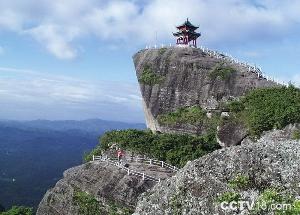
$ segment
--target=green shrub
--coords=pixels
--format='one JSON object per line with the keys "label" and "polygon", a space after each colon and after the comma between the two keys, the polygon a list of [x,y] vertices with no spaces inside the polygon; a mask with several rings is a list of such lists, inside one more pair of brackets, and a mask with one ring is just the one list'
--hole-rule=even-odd
{"label": "green shrub", "polygon": [[295,140],[300,140],[300,130],[295,130],[292,135],[292,138]]}
{"label": "green shrub", "polygon": [[100,139],[100,144],[99,148],[106,150],[113,143],[117,143],[121,147],[126,150],[128,150],[164,161],[176,166],[181,167],[185,165],[187,161],[196,159],[208,153],[220,148],[220,147],[215,138],[215,133],[210,133],[206,135],[202,136],[183,135],[177,134],[154,134],[148,130],[145,131],[132,129],[127,130],[115,131],[106,132]]}
{"label": "green shrub", "polygon": [[164,80],[164,77],[160,75],[155,73],[151,70],[150,66],[145,66],[139,78],[139,82],[144,84],[152,86],[152,85],[159,84]]}
{"label": "green shrub", "polygon": [[202,107],[192,106],[194,107],[190,107],[180,108],[173,112],[165,114],[162,114],[158,116],[158,120],[161,124],[168,125],[184,124],[199,125],[203,123],[203,121],[206,117],[206,113],[205,111],[200,108]]}
{"label": "green shrub", "polygon": [[293,207],[290,211],[286,211],[289,212],[285,214],[292,215],[299,215],[300,213],[300,200],[294,200],[293,205],[292,203]]}
{"label": "green shrub", "polygon": [[90,194],[87,193],[79,190],[80,189],[75,189],[75,191],[73,195],[73,200],[76,206],[77,205],[79,208],[79,214],[82,215],[97,215],[102,214],[102,213],[99,202],[95,199],[95,197]]}
{"label": "green shrub", "polygon": [[223,64],[219,64],[210,72],[209,77],[212,79],[217,79],[215,78],[219,77],[223,80],[228,80],[232,74],[233,73],[237,71],[233,68],[229,66]]}
{"label": "green shrub", "polygon": [[171,197],[170,202],[169,204],[171,209],[172,209],[172,214],[175,215],[181,215],[182,213],[182,205],[183,207],[180,197],[181,197],[180,193],[177,193],[175,194]]}
{"label": "green shrub", "polygon": [[250,92],[243,98],[239,101],[237,101],[231,106],[235,107],[231,110],[238,113],[237,115],[244,118],[242,119],[247,126],[251,135],[254,136],[259,136],[263,133],[261,132],[270,130],[274,128],[278,129],[282,129],[289,124],[296,123],[300,123],[300,90],[292,86],[288,87],[274,88],[257,89]]}
{"label": "green shrub", "polygon": [[163,47],[165,48],[160,48],[159,50],[159,54],[162,55],[167,51],[167,48]]}
{"label": "green shrub", "polygon": [[239,189],[243,189],[247,188],[250,184],[250,182],[249,177],[244,175],[238,174],[235,178],[229,181],[229,186],[234,189],[238,188]]}
{"label": "green shrub", "polygon": [[33,215],[33,209],[31,208],[20,206],[13,206],[11,209],[5,212],[0,212],[0,215]]}
{"label": "green shrub", "polygon": [[122,207],[122,206],[116,203],[111,201],[111,202],[108,203],[108,214],[111,215],[130,215],[134,213],[134,211],[130,210],[132,209]]}
{"label": "green shrub", "polygon": [[[263,191],[258,198],[256,202],[256,207],[263,205],[267,207],[265,208],[268,208],[273,204],[281,203],[282,202],[282,198],[277,189],[273,188],[270,188]],[[261,208],[256,208],[256,212],[257,212],[261,211]]]}
{"label": "green shrub", "polygon": [[217,130],[217,128],[220,124],[222,119],[218,113],[213,113],[211,118],[205,117],[203,121],[203,124],[208,134],[209,133],[215,133]]}
{"label": "green shrub", "polygon": [[93,157],[93,155],[98,156],[102,155],[102,151],[103,149],[99,147],[96,147],[96,148],[89,152],[84,152],[83,158],[83,162],[85,163],[91,161],[92,161]]}
{"label": "green shrub", "polygon": [[228,107],[230,112],[237,113],[242,111],[246,108],[245,107],[244,103],[237,101],[233,101],[229,103],[228,102]]}
{"label": "green shrub", "polygon": [[220,203],[224,202],[228,202],[229,203],[234,201],[237,202],[240,200],[241,196],[239,193],[235,192],[226,192],[224,193],[216,199]]}

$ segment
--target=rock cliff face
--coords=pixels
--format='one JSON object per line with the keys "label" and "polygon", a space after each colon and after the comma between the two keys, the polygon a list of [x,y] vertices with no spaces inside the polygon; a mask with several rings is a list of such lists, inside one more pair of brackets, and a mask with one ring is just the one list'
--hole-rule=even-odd
{"label": "rock cliff face", "polygon": [[[102,215],[109,214],[109,212],[113,207],[117,206],[118,210],[122,210],[127,209],[132,210],[135,208],[138,196],[142,193],[154,186],[154,182],[148,181],[144,181],[134,176],[128,176],[124,171],[113,166],[108,166],[103,162],[92,162],[76,167],[70,169],[64,172],[64,178],[57,182],[56,186],[48,191],[47,192],[40,203],[38,208],[37,215],[75,215],[79,214],[80,207],[74,201],[75,192],[78,191],[91,194],[99,203]],[[86,213],[89,214],[96,214],[94,213]]]}
{"label": "rock cliff face", "polygon": [[[256,143],[248,142],[239,146],[222,149],[214,152],[204,157],[190,162],[174,176],[166,181],[157,185],[149,192],[143,194],[139,202],[134,215],[169,215],[178,214],[201,215],[216,214],[220,215],[227,214],[250,214],[250,210],[247,208],[232,210],[223,210],[221,207],[221,201],[250,201],[251,204],[266,201],[269,210],[265,210],[264,206],[253,211],[251,214],[274,214],[270,207],[270,201],[275,204],[278,203],[287,203],[292,204],[300,194],[300,141],[294,141],[290,139],[290,129],[285,130],[269,132]],[[286,214],[299,214],[295,208],[294,211]]]}
{"label": "rock cliff face", "polygon": [[[161,124],[157,118],[160,114],[168,113],[183,107],[199,106],[205,109],[219,109],[220,103],[243,95],[251,89],[258,88],[275,86],[274,83],[263,78],[252,72],[248,72],[248,68],[239,64],[231,63],[227,60],[210,56],[200,49],[176,47],[171,48],[153,49],[142,50],[137,53],[133,57],[137,75],[140,85],[147,125],[152,131],[169,132],[174,132],[198,134],[203,132],[204,128],[195,127],[190,125],[178,124],[174,126],[168,126]],[[225,74],[215,74],[215,70],[219,65],[229,67],[235,71]],[[142,81],[146,74],[148,82]]]}

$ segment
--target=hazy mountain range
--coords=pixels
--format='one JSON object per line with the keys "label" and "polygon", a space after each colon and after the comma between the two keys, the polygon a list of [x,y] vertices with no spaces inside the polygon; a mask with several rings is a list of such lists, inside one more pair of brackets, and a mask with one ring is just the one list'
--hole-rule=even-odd
{"label": "hazy mountain range", "polygon": [[7,127],[11,127],[29,130],[44,130],[63,131],[78,130],[86,132],[94,133],[99,134],[99,132],[114,129],[120,129],[133,128],[131,127],[138,128],[145,128],[145,125],[141,123],[130,123],[114,121],[110,121],[98,119],[89,119],[87,120],[78,121],[74,120],[66,120],[58,121],[42,120],[24,121],[0,120],[0,126]]}
{"label": "hazy mountain range", "polygon": [[53,186],[62,176],[63,171],[68,168],[72,167],[81,163],[83,153],[92,149],[98,142],[99,136],[108,130],[132,128],[145,129],[145,124],[134,124],[101,120],[97,119],[78,121],[69,120],[65,121],[50,121],[46,120],[24,121],[0,121],[0,204],[7,208],[13,205],[23,205],[36,207],[46,190]]}

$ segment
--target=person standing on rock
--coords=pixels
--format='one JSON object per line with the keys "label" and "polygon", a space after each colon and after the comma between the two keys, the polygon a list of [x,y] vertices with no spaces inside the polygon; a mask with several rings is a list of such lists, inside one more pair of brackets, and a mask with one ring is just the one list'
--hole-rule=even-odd
{"label": "person standing on rock", "polygon": [[124,154],[124,153],[120,147],[117,152],[118,162],[120,163],[122,158]]}

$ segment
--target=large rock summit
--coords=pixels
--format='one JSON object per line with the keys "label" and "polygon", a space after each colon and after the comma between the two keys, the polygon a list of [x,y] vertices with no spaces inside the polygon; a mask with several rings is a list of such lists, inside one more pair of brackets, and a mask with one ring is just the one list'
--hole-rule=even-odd
{"label": "large rock summit", "polygon": [[137,76],[140,86],[147,126],[153,131],[201,134],[205,129],[198,126],[186,125],[180,123],[173,126],[162,124],[158,119],[161,114],[166,114],[177,110],[180,108],[198,106],[207,111],[214,110],[214,111],[221,110],[222,103],[241,96],[250,90],[257,88],[262,88],[275,86],[275,83],[266,79],[254,72],[249,72],[248,67],[231,61],[221,55],[217,57],[210,54],[200,49],[188,47],[168,47],[170,48],[150,49],[145,49],[138,52],[133,56]]}
{"label": "large rock summit", "polygon": [[[221,215],[244,214],[300,214],[300,207],[292,208],[286,211],[277,211],[271,208],[273,204],[287,203],[292,205],[300,195],[300,142],[295,140],[290,139],[285,131],[273,131],[265,135],[257,142],[244,144],[240,146],[230,147],[216,151],[201,158],[190,162],[173,177],[157,185],[149,192],[143,194],[143,198],[139,201],[134,215],[172,215],[176,214],[189,215],[209,215],[216,214]],[[239,206],[235,211],[225,206],[225,209],[221,207],[221,202],[232,202],[247,201],[261,207],[254,208],[250,209],[245,207],[241,210]]]}
{"label": "large rock summit", "polygon": [[[53,188],[47,191],[38,208],[37,215],[115,214],[154,215],[214,215],[251,214],[287,214],[296,215],[300,214],[300,200],[296,199],[300,196],[300,150],[299,99],[300,92],[292,87],[284,87],[272,88],[278,84],[264,78],[260,71],[211,51],[187,47],[172,47],[166,48],[141,50],[134,55],[134,62],[143,100],[147,125],[153,132],[173,133],[177,134],[154,134],[150,132],[114,131],[101,139],[102,148],[97,148],[90,154],[92,161],[65,171],[64,176]],[[264,128],[258,136],[251,136],[245,122],[235,116],[252,116],[239,110],[240,106],[236,108],[237,112],[231,111],[230,104],[239,104],[248,98],[248,93],[254,89],[269,87],[273,89],[259,89],[261,97],[254,93],[255,104],[267,101],[263,106],[256,106],[252,109],[245,105],[242,110],[251,110],[255,113],[262,111],[254,117],[263,120],[253,121],[255,125],[262,123]],[[109,162],[108,157],[113,161],[117,148],[126,146],[132,151],[124,156],[126,162]],[[184,167],[178,171],[171,165],[172,172],[164,161],[174,161],[182,157],[187,158],[184,163]],[[214,146],[216,140],[223,146],[240,145],[225,148],[206,154],[206,149]],[[227,207],[231,202],[248,202],[249,207],[223,208],[223,202]],[[288,204],[293,206],[285,211],[273,209],[272,204]],[[268,120],[265,116],[275,120],[266,125],[261,122]],[[178,147],[174,147],[174,140],[180,143]],[[198,136],[200,141],[189,138]],[[141,159],[134,159],[135,152]],[[146,163],[147,156],[152,158]],[[163,161],[154,161],[152,157]],[[178,135],[182,133],[194,135]],[[264,92],[271,91],[271,95]],[[197,152],[191,156],[193,150]],[[283,130],[270,130],[276,128]],[[238,99],[245,95],[244,99]],[[212,140],[216,134],[216,139]]]}

